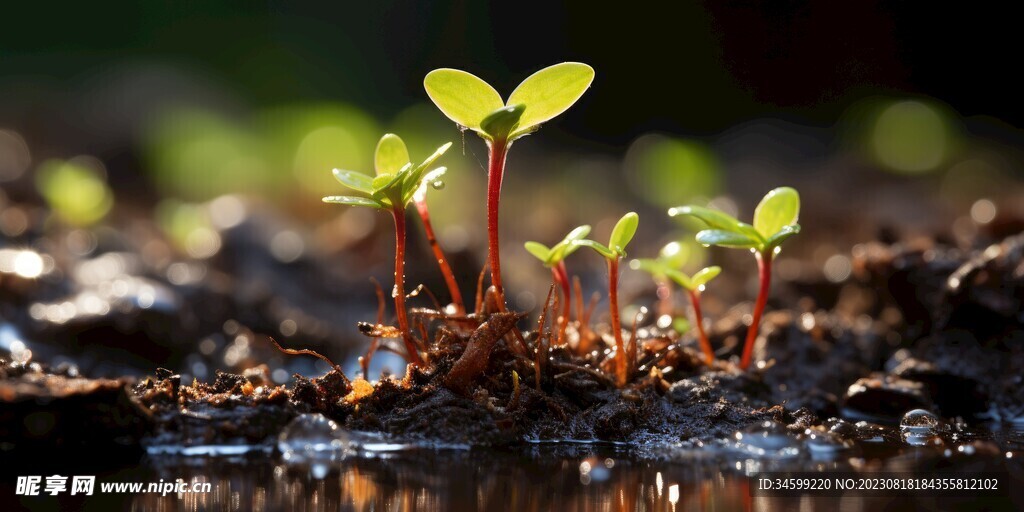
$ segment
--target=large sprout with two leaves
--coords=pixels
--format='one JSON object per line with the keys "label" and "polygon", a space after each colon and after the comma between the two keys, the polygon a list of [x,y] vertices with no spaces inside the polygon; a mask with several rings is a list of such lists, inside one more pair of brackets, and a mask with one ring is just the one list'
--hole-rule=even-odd
{"label": "large sprout with two leaves", "polygon": [[[335,169],[334,174],[337,180],[347,187],[365,195],[357,196],[330,196],[322,198],[324,202],[386,210],[392,214],[396,234],[393,297],[400,331],[411,363],[418,365],[424,364],[411,333],[405,307],[404,272],[406,237],[405,210],[408,204],[413,201],[428,174],[428,168],[452,146],[449,141],[418,165],[412,165],[404,142],[397,135],[387,134],[380,139],[376,149],[374,161],[376,175],[372,177],[359,172]],[[444,172],[443,167],[431,172],[429,178],[435,180]]]}
{"label": "large sprout with two leaves", "polygon": [[544,123],[565,111],[579,99],[593,81],[594,71],[589,65],[573,62],[567,62],[545,68],[528,77],[503,101],[499,93],[485,81],[465,71],[445,68],[432,71],[424,78],[424,86],[429,97],[444,114],[461,127],[474,131],[486,141],[489,149],[487,199],[488,253],[491,282],[498,294],[500,306],[504,308],[504,291],[501,272],[498,228],[499,200],[507,153],[514,141],[537,130]]}

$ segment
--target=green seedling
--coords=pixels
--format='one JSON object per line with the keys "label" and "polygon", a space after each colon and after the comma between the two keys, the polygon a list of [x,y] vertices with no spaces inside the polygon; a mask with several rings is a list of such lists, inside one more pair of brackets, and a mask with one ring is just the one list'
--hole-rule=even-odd
{"label": "green seedling", "polygon": [[706,284],[716,277],[721,272],[721,268],[717,266],[707,267],[690,276],[678,270],[684,263],[685,254],[680,251],[678,243],[674,242],[664,246],[657,259],[637,259],[630,262],[630,267],[650,273],[657,283],[663,283],[668,280],[675,282],[688,293],[694,313],[694,318],[697,328],[699,340],[706,364],[711,365],[714,361],[714,353],[703,325],[703,318],[700,303],[700,296]]}
{"label": "green seedling", "polygon": [[698,206],[682,206],[669,209],[668,214],[672,216],[686,215],[699,219],[710,228],[696,234],[697,241],[707,246],[713,245],[750,250],[754,254],[758,264],[760,287],[754,307],[751,326],[748,330],[740,363],[742,369],[749,368],[754,344],[757,337],[760,321],[767,301],[771,277],[771,263],[783,242],[800,231],[800,227],[797,223],[800,206],[799,194],[795,189],[788,187],[779,187],[767,193],[755,210],[752,226],[722,212]]}
{"label": "green seedling", "polygon": [[558,342],[563,342],[568,323],[571,309],[571,299],[570,282],[564,261],[567,257],[579,248],[574,242],[585,238],[589,233],[591,228],[588,224],[574,229],[559,242],[550,248],[538,242],[529,241],[524,244],[525,249],[543,263],[546,267],[550,268],[554,281],[559,285],[563,297],[562,306],[563,310],[560,323]]}
{"label": "green seedling", "polygon": [[619,313],[617,288],[619,261],[626,256],[625,248],[635,235],[639,221],[638,215],[634,212],[629,212],[622,217],[613,228],[607,246],[589,239],[577,240],[572,244],[591,248],[607,260],[609,273],[609,305],[611,320],[611,326],[616,345],[616,381],[620,387],[625,385],[629,378],[628,362],[636,362],[636,344],[634,339],[632,345],[632,354],[627,358],[626,350],[622,335]]}
{"label": "green seedling", "polygon": [[486,141],[489,150],[487,204],[488,234],[488,263],[491,275],[491,282],[498,294],[500,306],[504,307],[504,293],[501,276],[498,228],[499,198],[507,154],[512,142],[535,131],[544,123],[565,111],[579,99],[593,81],[594,71],[589,65],[573,62],[566,62],[542,69],[524,80],[505,101],[493,87],[481,79],[467,72],[448,68],[437,69],[427,74],[424,80],[424,86],[429,97],[444,114],[461,127],[475,132]]}
{"label": "green seedling", "polygon": [[663,270],[667,268],[682,268],[688,259],[689,253],[688,247],[678,242],[671,242],[663,247],[659,252],[658,257],[654,259],[646,258],[635,259],[630,261],[630,269],[646,271],[651,275],[657,286],[658,305],[657,310],[659,316],[673,314],[671,281]]}
{"label": "green seedling", "polygon": [[[404,265],[406,241],[405,208],[412,201],[425,180],[428,168],[451,147],[450,142],[442,146],[419,165],[412,165],[405,145],[397,135],[387,134],[380,139],[376,149],[374,162],[376,175],[372,177],[362,173],[337,169],[333,171],[336,179],[348,188],[366,195],[362,196],[329,196],[323,198],[323,202],[355,206],[361,206],[390,211],[394,221],[396,238],[395,261],[395,284],[392,293],[401,334],[411,362],[417,365],[423,364],[411,334],[405,304],[404,277]],[[435,180],[444,171],[440,168],[431,172]]]}

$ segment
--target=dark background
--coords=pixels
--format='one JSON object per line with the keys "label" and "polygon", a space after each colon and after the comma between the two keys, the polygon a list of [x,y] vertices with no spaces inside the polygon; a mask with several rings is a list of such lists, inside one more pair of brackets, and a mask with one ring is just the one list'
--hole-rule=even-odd
{"label": "dark background", "polygon": [[[565,120],[569,132],[619,145],[648,130],[668,130],[691,134],[712,134],[745,120],[769,114],[794,117],[818,124],[831,124],[852,99],[879,92],[921,94],[940,99],[964,116],[989,115],[1020,125],[1017,18],[1001,7],[927,2],[812,2],[804,1],[634,2],[600,5],[593,2],[380,2],[319,3],[265,2],[13,3],[5,6],[0,33],[0,75],[10,88],[13,77],[38,79],[33,88],[39,98],[119,62],[156,61],[206,75],[238,95],[240,101],[257,105],[304,98],[344,98],[384,117],[422,96],[421,79],[428,70],[444,66],[475,70],[501,90],[507,91],[541,64],[581,59],[599,70],[593,92],[584,97],[580,113]],[[32,99],[10,95],[0,98],[0,119],[8,124],[31,113]]]}

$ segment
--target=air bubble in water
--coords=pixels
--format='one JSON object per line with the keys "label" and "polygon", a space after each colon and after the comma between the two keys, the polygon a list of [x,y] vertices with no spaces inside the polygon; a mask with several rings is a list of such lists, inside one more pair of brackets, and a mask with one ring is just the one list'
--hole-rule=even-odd
{"label": "air bubble in water", "polygon": [[336,423],[321,414],[303,414],[291,421],[280,434],[278,438],[278,448],[284,460],[290,463],[319,463],[344,459],[352,448],[351,437],[347,431],[340,429]]}

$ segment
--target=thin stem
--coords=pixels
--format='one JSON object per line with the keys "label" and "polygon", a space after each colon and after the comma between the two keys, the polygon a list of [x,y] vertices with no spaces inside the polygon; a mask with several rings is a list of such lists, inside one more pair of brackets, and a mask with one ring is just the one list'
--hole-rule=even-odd
{"label": "thin stem", "polygon": [[559,328],[559,335],[557,339],[559,344],[564,342],[565,333],[568,325],[571,308],[571,296],[570,285],[568,276],[564,261],[560,261],[556,266],[552,267],[553,278],[560,286],[563,297],[562,312]]}
{"label": "thin stem", "polygon": [[456,314],[461,315],[465,314],[465,307],[462,296],[450,265],[443,251],[438,242],[431,224],[429,212],[425,199],[415,201],[416,208],[422,221],[426,237],[429,243],[442,274],[451,297],[452,304],[455,306]]}
{"label": "thin stem", "polygon": [[625,353],[625,347],[622,336],[618,304],[617,284],[618,280],[618,258],[608,258],[609,278],[609,304],[611,319],[611,326],[616,343],[617,354],[616,355],[616,374],[618,385],[621,387],[625,385],[628,378],[627,361],[629,359]]}
{"label": "thin stem", "polygon": [[752,322],[748,329],[743,352],[740,364],[740,368],[745,370],[749,367],[751,360],[754,345],[757,337],[761,319],[768,297],[771,275],[771,266],[773,254],[770,250],[755,253],[758,264],[760,287],[758,296],[756,300],[753,312]]}
{"label": "thin stem", "polygon": [[700,305],[700,292],[698,288],[694,290],[689,290],[689,295],[694,312],[694,317],[699,337],[701,348],[705,355],[705,360],[707,365],[712,365],[714,361],[714,353],[703,324],[703,318]]}
{"label": "thin stem", "polygon": [[505,302],[504,291],[501,277],[499,239],[499,201],[507,151],[509,144],[506,140],[495,140],[489,142],[488,188],[487,197],[488,247],[488,259],[491,272],[491,282],[497,292],[500,306],[504,308]]}
{"label": "thin stem", "polygon": [[394,274],[395,282],[392,294],[394,300],[399,327],[408,353],[409,360],[415,365],[422,366],[423,361],[419,354],[410,332],[405,304],[404,277],[404,266],[406,235],[405,215],[403,209],[395,206],[392,211],[394,221],[396,237],[395,262],[395,270]]}
{"label": "thin stem", "polygon": [[657,286],[656,293],[658,300],[657,306],[658,316],[672,315],[674,307],[672,301],[672,290],[671,283],[666,279],[660,279],[656,284]]}

